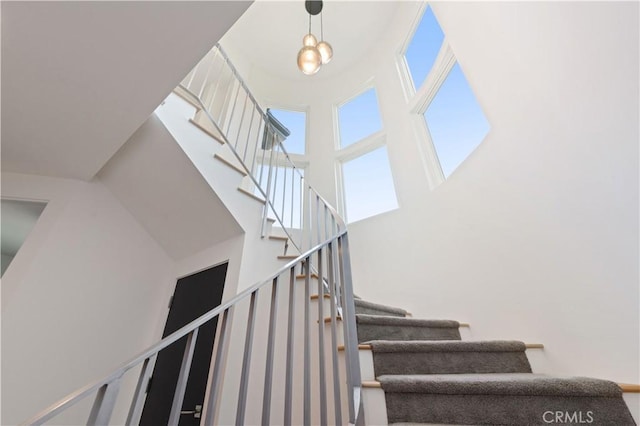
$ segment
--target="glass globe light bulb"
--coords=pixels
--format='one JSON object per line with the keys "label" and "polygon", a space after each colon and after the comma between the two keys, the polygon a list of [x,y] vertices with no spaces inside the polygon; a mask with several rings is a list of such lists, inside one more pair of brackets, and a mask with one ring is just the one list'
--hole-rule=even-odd
{"label": "glass globe light bulb", "polygon": [[331,45],[324,41],[319,42],[316,47],[319,52],[321,56],[321,60],[322,64],[327,64],[331,60],[333,55],[333,51]]}
{"label": "glass globe light bulb", "polygon": [[317,40],[315,36],[313,34],[309,33],[310,34],[306,34],[303,38],[303,46],[309,46],[313,47],[317,45]]}
{"label": "glass globe light bulb", "polygon": [[322,59],[320,53],[316,47],[312,46],[305,46],[299,51],[297,59],[298,68],[306,75],[312,75],[318,72],[322,63]]}

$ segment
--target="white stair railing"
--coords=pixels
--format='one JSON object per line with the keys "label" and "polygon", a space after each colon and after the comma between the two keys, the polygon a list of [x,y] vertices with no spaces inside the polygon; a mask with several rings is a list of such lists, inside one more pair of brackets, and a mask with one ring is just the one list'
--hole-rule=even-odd
{"label": "white stair railing", "polygon": [[314,227],[309,215],[321,214],[327,220],[331,219],[328,210],[316,201],[319,195],[306,181],[303,172],[294,163],[282,143],[284,136],[278,124],[259,105],[222,48],[217,44],[188,75],[180,85],[181,93],[191,98],[192,102],[201,107],[201,118],[219,134],[248,175],[249,183],[254,193],[266,200],[263,215],[262,237],[266,236],[267,217],[273,217],[286,233],[294,247],[300,250],[312,247],[326,237],[329,230],[328,223],[326,230]]}
{"label": "white stair railing", "polygon": [[[156,357],[160,351],[187,336],[182,363],[174,394],[168,424],[178,425],[198,332],[204,324],[217,319],[220,323],[208,396],[203,408],[202,425],[214,425],[219,411],[220,395],[226,392],[223,382],[223,359],[230,346],[232,323],[240,320],[246,325],[235,417],[235,425],[244,425],[248,410],[257,410],[255,402],[249,408],[247,401],[249,378],[255,379],[251,371],[254,335],[258,300],[267,297],[268,316],[268,335],[264,355],[263,398],[261,408],[261,425],[271,424],[273,404],[271,397],[277,373],[282,376],[277,383],[284,383],[284,397],[281,408],[285,425],[293,424],[295,390],[302,388],[303,424],[362,424],[361,384],[348,237],[345,223],[335,209],[309,185],[290,159],[279,138],[278,130],[259,106],[220,46],[216,46],[194,69],[178,88],[184,96],[189,96],[219,133],[248,174],[255,190],[265,198],[264,225],[271,213],[301,254],[270,277],[254,285],[148,348],[102,378],[66,396],[23,423],[27,425],[41,425],[93,394],[94,402],[87,421],[88,425],[109,425],[124,375],[135,368],[140,368],[135,389],[131,396],[125,425],[138,425],[145,399],[145,391]],[[274,371],[276,338],[286,331],[285,372]],[[287,315],[286,330],[276,327],[279,295],[286,291]],[[329,296],[329,312],[325,313],[322,295],[317,299],[317,332],[313,332],[311,293]],[[303,353],[303,383],[294,383],[294,355],[297,351]],[[303,307],[296,303],[297,279],[304,281]],[[311,363],[312,340],[316,336],[318,354],[315,365]],[[238,305],[242,302],[250,304],[245,317],[240,317]],[[326,314],[329,314],[329,347],[325,347]],[[310,369],[318,364],[318,380],[312,384]],[[295,336],[295,328],[304,326],[302,343]],[[344,359],[339,355],[340,330],[344,341]],[[278,176],[280,168],[289,169],[291,173]],[[303,313],[303,321],[296,320],[300,308]],[[317,396],[316,406],[312,411],[312,396]],[[342,398],[346,393],[347,407],[343,407]],[[341,361],[345,372],[341,374]]]}

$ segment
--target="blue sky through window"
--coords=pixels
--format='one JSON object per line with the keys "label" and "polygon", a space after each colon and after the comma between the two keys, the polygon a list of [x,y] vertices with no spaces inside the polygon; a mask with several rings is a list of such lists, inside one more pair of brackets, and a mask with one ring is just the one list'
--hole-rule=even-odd
{"label": "blue sky through window", "polygon": [[449,176],[471,153],[482,141],[489,130],[489,125],[471,89],[458,64],[456,63],[424,114],[425,119],[445,177]]}
{"label": "blue sky through window", "polygon": [[347,218],[350,223],[388,211],[398,208],[394,185],[386,148],[382,147],[342,164]]}
{"label": "blue sky through window", "polygon": [[445,36],[429,6],[425,11],[421,20],[405,53],[405,55],[411,76],[413,80],[416,90],[422,85],[433,65],[442,45]]}
{"label": "blue sky through window", "polygon": [[375,89],[372,88],[363,93],[340,107],[338,111],[339,118],[340,140],[340,144],[342,148],[346,147],[380,130],[382,126]]}
{"label": "blue sky through window", "polygon": [[286,110],[270,109],[271,114],[286,127],[290,130],[291,134],[284,142],[284,146],[288,153],[305,155],[305,141],[306,133],[305,129],[306,123],[306,114],[302,112]]}

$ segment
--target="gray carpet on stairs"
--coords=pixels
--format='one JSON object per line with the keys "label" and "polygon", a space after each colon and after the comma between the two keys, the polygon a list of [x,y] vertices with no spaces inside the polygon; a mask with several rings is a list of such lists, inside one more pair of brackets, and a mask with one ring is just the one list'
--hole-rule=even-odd
{"label": "gray carpet on stairs", "polygon": [[359,300],[357,304],[363,309],[378,308],[376,315],[358,313],[356,317],[359,343],[370,343],[373,351],[374,371],[384,390],[389,424],[480,425],[517,425],[584,424],[608,426],[630,426],[635,424],[618,385],[609,381],[574,377],[563,378],[532,374],[523,343],[514,341],[461,342],[458,322],[445,320],[422,320],[393,315],[396,309]]}
{"label": "gray carpet on stairs", "polygon": [[402,374],[450,374],[473,373],[531,373],[531,368],[525,353],[526,348],[523,342],[509,341],[468,342],[457,341],[369,341],[372,346],[375,375]]}
{"label": "gray carpet on stairs", "polygon": [[436,423],[474,425],[487,424],[498,425],[537,425],[547,424],[557,410],[562,414],[567,424],[579,424],[578,418],[593,425],[624,426],[635,424],[622,397],[622,392],[615,383],[603,380],[571,377],[563,378],[532,374],[456,374],[452,375],[383,375],[378,377],[385,392],[389,422]]}
{"label": "gray carpet on stairs", "polygon": [[406,317],[407,311],[403,309],[388,306],[370,302],[360,299],[355,299],[355,310],[356,314],[380,315],[387,316]]}
{"label": "gray carpet on stairs", "polygon": [[409,318],[358,314],[356,315],[358,338],[360,343],[376,340],[460,340],[459,325],[458,321],[442,320],[425,320]]}

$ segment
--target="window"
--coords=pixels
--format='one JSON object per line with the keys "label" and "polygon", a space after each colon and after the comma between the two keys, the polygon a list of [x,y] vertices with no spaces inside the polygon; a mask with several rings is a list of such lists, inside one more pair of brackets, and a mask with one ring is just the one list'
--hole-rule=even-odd
{"label": "window", "polygon": [[398,208],[394,186],[386,148],[383,146],[358,157],[353,160],[343,163],[342,168],[343,174],[344,194],[346,205],[346,215],[348,222],[354,222],[363,219]]}
{"label": "window", "polygon": [[380,120],[379,109],[375,89],[372,88],[361,94],[339,107],[338,111],[338,115],[340,135],[340,146],[344,148],[355,143],[372,134],[382,129],[381,118]]}
{"label": "window", "polygon": [[418,89],[422,85],[433,66],[444,41],[444,35],[431,9],[427,8],[422,17],[405,52],[405,56],[412,80],[415,88]]}
{"label": "window", "polygon": [[474,150],[482,141],[487,134],[490,127],[456,58],[443,33],[431,8],[425,6],[404,53],[406,68],[401,74],[405,87],[416,87],[416,92],[408,93],[411,110],[417,115],[415,119],[416,125],[424,136],[426,146],[424,150],[425,164],[431,164],[427,169],[427,173],[435,184],[449,177],[454,171]]}
{"label": "window", "polygon": [[452,172],[462,163],[481,142],[488,132],[489,125],[471,89],[458,64],[455,64],[424,114],[428,129],[445,177],[449,177]]}
{"label": "window", "polygon": [[306,125],[306,115],[304,112],[276,109],[269,109],[269,112],[290,131],[290,135],[285,140],[283,144],[288,153],[304,155],[305,153]]}
{"label": "window", "polygon": [[338,124],[341,149],[337,150],[337,157],[342,184],[341,207],[349,223],[367,218],[394,209],[398,207],[392,174],[387,153],[375,88],[370,88],[338,108]]}

